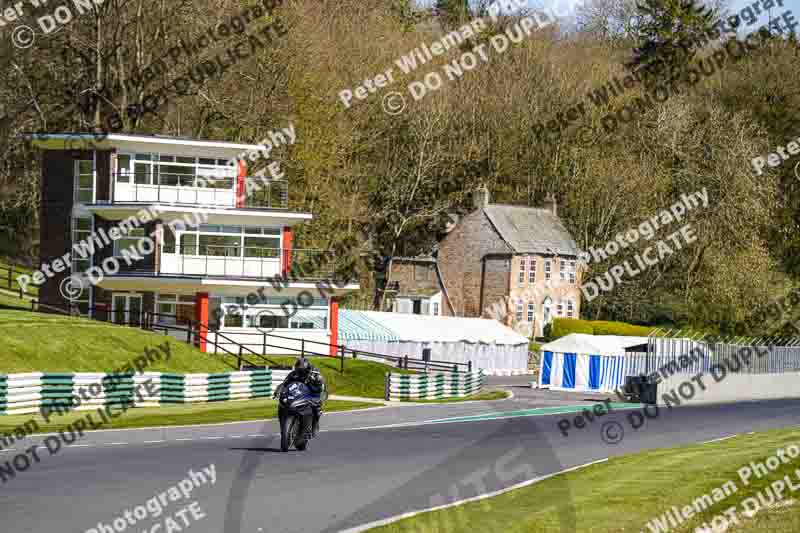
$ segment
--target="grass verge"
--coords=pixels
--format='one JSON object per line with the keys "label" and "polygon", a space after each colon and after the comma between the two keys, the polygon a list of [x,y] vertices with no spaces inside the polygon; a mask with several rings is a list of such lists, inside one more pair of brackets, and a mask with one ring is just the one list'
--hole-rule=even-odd
{"label": "grass verge", "polygon": [[[760,479],[753,478],[744,483],[736,472],[752,462],[763,462],[778,450],[792,444],[800,445],[800,430],[790,429],[738,437],[721,442],[645,452],[612,459],[608,462],[572,472],[486,500],[410,518],[383,527],[371,529],[370,533],[429,533],[445,531],[452,533],[496,530],[510,533],[562,532],[561,518],[574,512],[577,532],[606,533],[625,531],[692,532],[735,505],[739,523],[727,530],[733,533],[787,533],[800,531],[800,503],[792,499],[800,497],[800,457],[778,467]],[[742,502],[788,475],[798,490],[793,494],[787,487],[783,500],[751,517],[746,516]],[[652,521],[673,507],[679,510],[691,505],[694,511],[696,499],[709,495],[731,480],[737,488],[722,499],[702,500],[699,510],[684,523],[654,530]]]}
{"label": "grass verge", "polygon": [[[410,372],[374,362],[355,359],[345,359],[345,373],[340,373],[341,360],[333,357],[309,357],[310,362],[320,369],[328,384],[331,394],[383,399],[385,394],[385,372],[400,373],[405,374]],[[297,360],[295,356],[270,356],[270,360],[275,361],[279,364],[290,366]]]}
{"label": "grass verge", "polygon": [[[144,407],[131,409],[103,425],[101,429],[113,429],[140,428],[158,426],[175,426],[232,422],[269,419],[277,417],[277,402],[270,399],[253,400],[168,406],[164,407]],[[57,431],[76,420],[92,413],[95,420],[101,419],[95,411],[75,411],[62,415],[53,415],[49,423],[41,416],[32,414],[0,416],[0,433],[9,433],[16,428],[34,419],[37,427],[36,433]],[[350,410],[375,407],[375,404],[331,400],[325,403],[325,412]]]}
{"label": "grass verge", "polygon": [[[154,349],[165,342],[169,344],[171,355],[168,361],[161,360],[148,367],[147,372],[206,373],[232,371],[232,367],[223,361],[235,362],[235,358],[201,352],[187,343],[162,335],[134,328],[115,325],[81,318],[0,308],[0,343],[3,347],[0,363],[0,374],[28,372],[109,372],[124,366],[143,354],[145,348]],[[312,362],[322,370],[332,394],[376,398],[384,398],[384,373],[399,371],[388,366],[370,361],[346,359],[344,373],[340,373],[341,360],[329,357],[313,357]],[[268,356],[269,360],[281,365],[292,366],[296,360],[296,356]],[[260,362],[256,356],[248,355],[248,359]]]}

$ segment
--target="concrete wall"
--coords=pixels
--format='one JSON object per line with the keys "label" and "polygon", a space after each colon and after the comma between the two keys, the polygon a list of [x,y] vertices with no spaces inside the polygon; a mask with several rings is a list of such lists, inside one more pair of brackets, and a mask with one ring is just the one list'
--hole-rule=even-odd
{"label": "concrete wall", "polygon": [[[672,390],[676,391],[682,405],[688,405],[774,399],[800,398],[800,372],[777,374],[728,374],[718,383],[710,373],[704,373],[700,379],[706,390],[693,381],[691,375],[676,374],[658,384],[658,405],[666,405],[663,398],[665,394],[671,395]],[[692,385],[684,385],[680,388],[685,382]]]}

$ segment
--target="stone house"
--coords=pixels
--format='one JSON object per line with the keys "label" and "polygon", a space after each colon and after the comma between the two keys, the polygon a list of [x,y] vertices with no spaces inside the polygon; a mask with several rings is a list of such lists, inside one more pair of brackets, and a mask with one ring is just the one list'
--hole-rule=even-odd
{"label": "stone house", "polygon": [[[436,278],[442,293],[441,313],[446,316],[489,317],[502,321],[524,335],[542,335],[543,327],[556,317],[579,318],[581,306],[581,274],[578,264],[579,248],[559,218],[555,199],[549,196],[542,208],[490,203],[489,193],[484,189],[476,194],[475,209],[456,222],[439,243],[434,265]],[[397,279],[412,261],[403,261],[392,267],[392,279]],[[407,282],[401,293],[411,294],[417,289]]]}

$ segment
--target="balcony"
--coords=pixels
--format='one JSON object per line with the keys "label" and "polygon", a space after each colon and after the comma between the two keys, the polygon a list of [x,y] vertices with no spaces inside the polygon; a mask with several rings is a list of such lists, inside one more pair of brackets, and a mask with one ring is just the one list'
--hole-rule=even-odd
{"label": "balcony", "polygon": [[194,206],[251,209],[271,209],[284,210],[288,209],[288,182],[281,180],[263,180],[259,178],[245,177],[245,190],[250,193],[237,203],[237,177],[201,176],[191,174],[157,173],[131,173],[123,172],[115,174],[113,182],[113,196],[110,203],[137,203],[150,204],[155,203]]}
{"label": "balcony", "polygon": [[335,257],[332,252],[323,250],[265,248],[247,248],[227,246],[207,246],[203,247],[184,247],[181,253],[162,253],[159,271],[159,275],[181,276],[249,278],[261,279],[286,275],[289,279],[312,280],[332,279],[335,274]]}

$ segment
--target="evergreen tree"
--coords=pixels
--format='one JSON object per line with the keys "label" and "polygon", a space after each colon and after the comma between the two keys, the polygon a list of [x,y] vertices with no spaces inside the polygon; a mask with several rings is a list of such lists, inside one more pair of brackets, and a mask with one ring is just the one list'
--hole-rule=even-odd
{"label": "evergreen tree", "polygon": [[435,4],[435,8],[445,29],[452,29],[461,26],[469,20],[470,16],[470,11],[469,0],[437,0]]}
{"label": "evergreen tree", "polygon": [[719,36],[713,28],[718,16],[714,10],[698,4],[693,0],[645,0],[645,2],[637,5],[638,19],[635,35],[638,45],[634,50],[634,58],[627,66],[633,70],[642,70],[648,85],[669,80],[680,75],[695,56],[698,49],[710,39]]}

